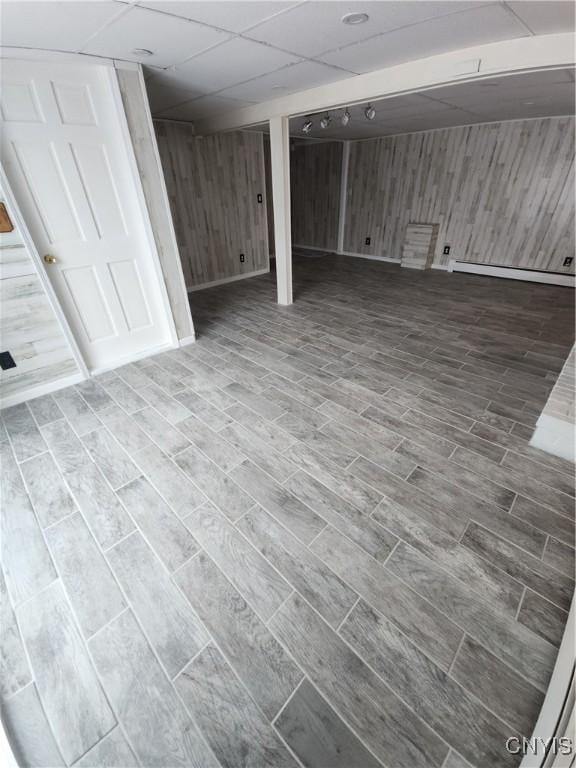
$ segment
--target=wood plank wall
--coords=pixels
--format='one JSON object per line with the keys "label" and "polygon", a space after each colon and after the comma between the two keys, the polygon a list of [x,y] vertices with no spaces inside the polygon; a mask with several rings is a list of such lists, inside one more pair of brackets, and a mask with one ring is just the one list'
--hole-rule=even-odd
{"label": "wood plank wall", "polygon": [[[574,255],[574,117],[561,117],[461,127],[378,139],[352,142],[350,157],[344,249],[350,252],[400,258],[406,224],[410,221],[440,224],[434,263],[441,264],[452,259],[550,271],[574,272],[574,266],[563,267],[564,258]],[[445,243],[451,246],[450,256],[441,255]],[[371,238],[371,246],[364,245],[366,236]]]}
{"label": "wood plank wall", "polygon": [[296,245],[308,246],[336,250],[338,243],[338,226],[342,153],[342,142],[316,142],[292,141],[290,157],[292,242]]}
{"label": "wood plank wall", "polygon": [[[0,325],[1,351],[10,351],[17,367],[0,372],[0,385],[3,397],[14,396],[31,388],[63,379],[79,372],[71,351],[37,274],[31,259],[18,232],[15,228],[12,232],[0,235]],[[0,202],[5,201],[0,189]]]}
{"label": "wood plank wall", "polygon": [[[187,288],[269,268],[264,171],[263,140],[261,134],[250,132],[233,132],[207,137],[196,137],[188,125],[155,120],[155,127]],[[257,197],[262,194],[262,203],[258,203]],[[245,262],[240,261],[241,252],[245,257]]]}

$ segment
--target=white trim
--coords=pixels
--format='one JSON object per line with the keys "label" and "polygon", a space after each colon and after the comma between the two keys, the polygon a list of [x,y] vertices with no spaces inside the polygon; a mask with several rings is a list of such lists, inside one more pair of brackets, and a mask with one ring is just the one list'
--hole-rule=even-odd
{"label": "white trim", "polygon": [[186,346],[192,344],[196,342],[196,337],[194,336],[187,336],[189,337],[184,337],[180,339],[179,340],[179,346],[181,347]]}
{"label": "white trim", "polygon": [[48,49],[11,46],[0,46],[0,58],[5,59],[29,61],[54,62],[62,62],[83,65],[115,67],[115,63],[114,59],[93,54],[60,51]]}
{"label": "white trim", "polygon": [[539,449],[573,462],[576,462],[575,437],[575,425],[548,414],[542,413],[538,419],[535,430],[530,441],[530,445]]}
{"label": "white trim", "polygon": [[366,254],[344,251],[343,250],[341,255],[350,257],[359,258],[370,260],[385,262],[395,263],[401,265],[401,259],[391,257]]}
{"label": "white trim", "polygon": [[187,286],[187,291],[190,293],[206,289],[220,285],[238,281],[247,278],[255,277],[261,275],[266,274],[270,272],[270,266],[266,268],[225,278],[192,286]]}
{"label": "white trim", "polygon": [[159,152],[149,101],[146,89],[142,66],[138,64],[138,76],[146,117],[147,125],[151,138],[152,148],[159,175],[161,196],[163,201],[167,217],[172,245],[178,258],[176,267],[179,274],[180,281],[184,296],[184,300],[191,330],[194,334],[194,326],[190,306],[188,301],[185,280],[180,253],[177,241],[164,173]]}
{"label": "white trim", "polygon": [[[572,67],[575,61],[574,34],[566,33],[530,36],[479,45],[410,61],[291,94],[259,104],[232,110],[198,121],[197,128],[199,135],[252,126],[287,115],[296,116],[425,90],[453,83],[475,82],[489,77],[517,74],[523,72]],[[480,71],[463,76],[457,72],[462,63],[474,59],[481,59]],[[385,46],[385,35],[381,42]]]}
{"label": "white trim", "polygon": [[159,288],[162,307],[169,340],[172,345],[176,345],[178,340],[169,299],[151,224],[141,179],[137,164],[122,97],[116,69],[112,68],[105,70],[108,76],[108,81],[117,115],[129,169],[131,175],[145,234],[150,256],[150,263]]}
{"label": "white trim", "polygon": [[139,351],[133,354],[128,354],[110,361],[110,363],[103,366],[92,371],[92,376],[96,376],[133,362],[153,356],[167,350],[178,348],[178,340],[174,344],[169,342],[147,349]]}
{"label": "white trim", "polygon": [[[573,600],[565,627],[564,633],[542,707],[533,731],[533,736],[546,740],[556,736],[563,736],[563,733],[557,733],[558,727],[561,723],[570,683],[574,673],[574,660],[576,609],[576,600]],[[526,754],[521,763],[520,768],[539,768],[547,763],[547,758],[541,755]]]}
{"label": "white trim", "polygon": [[451,260],[450,265],[451,269],[449,271],[470,273],[516,280],[534,282],[576,288],[576,279],[574,275],[568,274],[559,274],[534,270],[504,267],[495,265],[470,263],[456,260]]}
{"label": "white trim", "polygon": [[338,229],[337,254],[342,254],[344,249],[344,240],[347,204],[347,194],[350,148],[350,141],[343,141],[341,169],[339,210]]}
{"label": "white trim", "polygon": [[87,378],[79,372],[69,376],[49,382],[27,388],[16,393],[1,398],[0,403],[0,408],[6,408],[65,388],[84,381]]}
{"label": "white trim", "polygon": [[431,264],[431,269],[441,270],[446,271],[452,271],[449,266],[441,264]]}
{"label": "white trim", "polygon": [[90,374],[88,368],[65,315],[63,311],[50,279],[47,274],[42,260],[23,217],[1,162],[0,163],[0,181],[11,216],[34,267],[37,275],[64,336],[68,343],[73,357],[79,369],[82,379],[88,378]]}

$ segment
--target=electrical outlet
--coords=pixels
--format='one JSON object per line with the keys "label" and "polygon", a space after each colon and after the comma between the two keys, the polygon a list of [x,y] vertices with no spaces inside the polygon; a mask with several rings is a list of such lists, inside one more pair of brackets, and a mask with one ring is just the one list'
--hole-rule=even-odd
{"label": "electrical outlet", "polygon": [[16,364],[10,352],[9,351],[0,352],[0,368],[3,370],[7,370],[16,367]]}
{"label": "electrical outlet", "polygon": [[371,237],[366,237],[365,240],[365,245],[368,246],[371,244]]}
{"label": "electrical outlet", "polygon": [[445,255],[449,255],[451,246],[449,245],[445,245],[443,249],[443,254]]}
{"label": "electrical outlet", "polygon": [[564,259],[563,266],[566,267],[571,266],[573,262],[573,257],[567,257]]}
{"label": "electrical outlet", "polygon": [[257,203],[261,204],[263,201],[263,195],[260,193],[258,193],[257,196]]}
{"label": "electrical outlet", "polygon": [[242,252],[240,255],[240,262],[243,263],[245,262],[245,256]]}

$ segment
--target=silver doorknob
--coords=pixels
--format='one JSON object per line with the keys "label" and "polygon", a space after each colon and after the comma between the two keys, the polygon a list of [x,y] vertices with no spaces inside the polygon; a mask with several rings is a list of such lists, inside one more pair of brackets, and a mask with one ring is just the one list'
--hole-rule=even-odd
{"label": "silver doorknob", "polygon": [[54,264],[56,261],[56,257],[52,255],[48,254],[45,254],[43,258],[46,264]]}

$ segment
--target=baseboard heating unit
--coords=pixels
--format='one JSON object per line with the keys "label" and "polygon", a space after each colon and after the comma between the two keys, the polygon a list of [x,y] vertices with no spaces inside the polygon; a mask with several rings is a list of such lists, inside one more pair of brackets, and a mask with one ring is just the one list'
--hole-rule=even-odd
{"label": "baseboard heating unit", "polygon": [[448,271],[457,272],[463,272],[523,281],[535,282],[576,288],[576,280],[573,274],[560,273],[511,267],[503,267],[489,264],[468,262],[453,260],[449,264]]}

